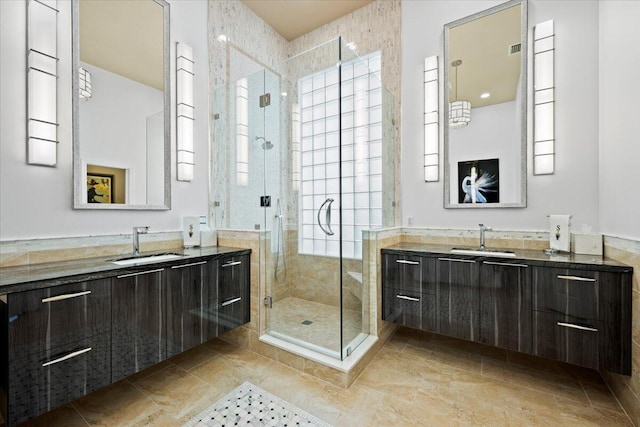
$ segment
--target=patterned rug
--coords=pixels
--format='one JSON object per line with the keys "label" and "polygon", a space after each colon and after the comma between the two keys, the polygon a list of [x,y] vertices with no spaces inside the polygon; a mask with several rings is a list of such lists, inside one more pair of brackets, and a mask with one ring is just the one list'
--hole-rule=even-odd
{"label": "patterned rug", "polygon": [[331,427],[329,424],[268,392],[248,382],[245,382],[226,396],[220,399],[188,422],[182,427],[247,426],[280,426],[284,427],[301,426]]}

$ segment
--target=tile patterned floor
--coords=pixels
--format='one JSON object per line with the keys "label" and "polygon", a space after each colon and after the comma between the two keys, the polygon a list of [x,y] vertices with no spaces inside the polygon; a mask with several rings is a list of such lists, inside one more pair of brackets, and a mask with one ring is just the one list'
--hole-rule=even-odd
{"label": "tile patterned floor", "polygon": [[402,328],[380,351],[358,379],[347,391],[259,355],[219,340],[214,340],[33,420],[21,427],[42,426],[179,426],[247,380],[335,426],[626,426],[632,425],[597,372],[479,345]]}
{"label": "tile patterned floor", "polygon": [[[302,341],[311,343],[324,348],[339,353],[341,349],[340,340],[340,314],[339,308],[315,302],[293,297],[289,297],[273,303],[273,307],[269,312],[271,318],[269,324],[271,330]],[[348,344],[362,332],[362,313],[355,310],[344,310],[343,325],[344,344]],[[303,324],[307,320],[311,321],[311,324]]]}

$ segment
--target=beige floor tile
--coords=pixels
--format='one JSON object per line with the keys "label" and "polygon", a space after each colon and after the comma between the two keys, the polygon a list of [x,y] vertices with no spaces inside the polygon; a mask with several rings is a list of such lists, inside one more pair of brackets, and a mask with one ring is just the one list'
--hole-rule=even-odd
{"label": "beige floor tile", "polygon": [[150,416],[161,409],[156,403],[126,380],[123,380],[81,398],[73,402],[73,406],[77,409],[81,416],[92,426],[112,426],[135,425],[141,420]]}
{"label": "beige floor tile", "polygon": [[177,355],[169,359],[168,361],[183,369],[188,370],[209,360],[218,355],[212,347],[205,345],[199,345],[183,353]]}
{"label": "beige floor tile", "polygon": [[20,427],[88,427],[87,423],[73,406],[71,403],[32,419],[27,422],[20,425]]}
{"label": "beige floor tile", "polygon": [[483,361],[482,372],[484,376],[512,384],[529,389],[539,391],[573,400],[581,404],[591,404],[579,381],[567,375],[561,375],[553,373],[548,373],[518,365],[508,364],[488,359]]}
{"label": "beige floor tile", "polygon": [[173,366],[166,369],[153,375],[148,376],[134,383],[135,386],[150,398],[166,412],[171,413],[173,417],[180,418],[187,414],[194,415],[206,407],[205,403],[210,404],[216,402],[208,397],[208,393],[211,386],[200,378],[182,369],[177,366]]}

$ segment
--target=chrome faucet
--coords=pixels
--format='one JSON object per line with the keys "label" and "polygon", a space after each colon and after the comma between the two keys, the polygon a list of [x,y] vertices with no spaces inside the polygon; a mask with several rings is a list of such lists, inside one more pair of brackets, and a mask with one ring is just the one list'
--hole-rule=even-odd
{"label": "chrome faucet", "polygon": [[491,227],[487,227],[483,224],[479,224],[480,230],[480,250],[485,250],[485,232],[488,231],[492,231],[492,229]]}
{"label": "chrome faucet", "polygon": [[133,255],[136,256],[140,256],[139,247],[139,234],[147,234],[149,229],[149,226],[136,226],[138,227],[133,227]]}

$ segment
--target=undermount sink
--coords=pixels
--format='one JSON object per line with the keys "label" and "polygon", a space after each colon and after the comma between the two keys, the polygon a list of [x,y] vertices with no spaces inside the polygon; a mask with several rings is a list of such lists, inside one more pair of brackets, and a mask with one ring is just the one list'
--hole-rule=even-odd
{"label": "undermount sink", "polygon": [[454,254],[477,255],[485,256],[506,257],[516,257],[515,253],[511,251],[501,250],[480,249],[466,248],[454,248],[449,251]]}
{"label": "undermount sink", "polygon": [[174,259],[180,258],[184,256],[176,253],[164,253],[162,254],[156,254],[144,256],[129,256],[127,257],[109,261],[110,262],[117,265],[128,265],[148,263],[166,261]]}

